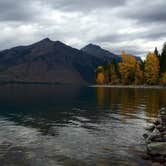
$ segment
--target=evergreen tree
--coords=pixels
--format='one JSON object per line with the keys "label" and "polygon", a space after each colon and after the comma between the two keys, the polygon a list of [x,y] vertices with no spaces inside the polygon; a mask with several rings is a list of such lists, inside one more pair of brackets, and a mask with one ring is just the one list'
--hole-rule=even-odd
{"label": "evergreen tree", "polygon": [[163,47],[160,59],[160,72],[162,73],[166,72],[166,42],[165,42]]}
{"label": "evergreen tree", "polygon": [[154,53],[160,60],[160,55],[158,51],[157,47],[155,47]]}

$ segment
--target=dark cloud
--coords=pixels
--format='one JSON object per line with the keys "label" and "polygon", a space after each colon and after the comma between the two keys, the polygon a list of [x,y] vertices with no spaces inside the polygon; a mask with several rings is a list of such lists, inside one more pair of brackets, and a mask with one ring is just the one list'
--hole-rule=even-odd
{"label": "dark cloud", "polygon": [[74,47],[81,48],[89,42],[93,42],[109,49],[110,48],[112,52],[121,52],[121,50],[126,50],[130,53],[137,54],[142,54],[146,51],[157,46],[162,46],[166,32],[165,28],[166,26],[166,0],[131,0],[59,0],[0,0],[0,24],[1,30],[0,49],[3,49],[19,45],[32,43],[43,38],[48,37],[52,38],[54,40],[61,40]]}
{"label": "dark cloud", "polygon": [[33,21],[35,17],[36,18],[39,13],[40,16],[40,10],[38,10],[36,6],[38,3],[38,1],[26,0],[4,0],[0,1],[0,21],[24,21],[22,22],[29,21]]}
{"label": "dark cloud", "polygon": [[146,0],[135,0],[135,4],[134,2],[128,5],[122,9],[121,13],[118,14],[122,16],[122,17],[130,19],[134,19],[135,20],[139,22],[137,23],[146,23],[150,24],[163,22],[166,23],[166,1],[164,0],[148,1],[150,0],[144,1]]}
{"label": "dark cloud", "polygon": [[42,1],[46,3],[45,4],[49,5],[54,8],[59,10],[68,11],[80,11],[78,12],[91,11],[97,9],[106,8],[110,8],[110,9],[118,6],[122,6],[125,5],[126,1],[127,0],[44,0]]}
{"label": "dark cloud", "polygon": [[156,40],[160,40],[161,38],[165,38],[166,36],[166,29],[165,29],[162,31],[161,32],[158,28],[158,31],[153,31],[151,30],[143,32],[139,32],[130,34],[113,34],[101,36],[97,37],[90,41],[93,42],[97,43],[114,42],[121,42],[135,40],[147,40],[145,41],[153,40],[151,41]]}

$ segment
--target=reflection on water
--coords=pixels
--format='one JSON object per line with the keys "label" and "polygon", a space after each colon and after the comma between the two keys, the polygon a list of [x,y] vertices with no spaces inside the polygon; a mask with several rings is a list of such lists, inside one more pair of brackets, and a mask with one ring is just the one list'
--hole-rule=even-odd
{"label": "reflection on water", "polygon": [[109,88],[97,87],[96,90],[97,98],[97,102],[99,106],[110,106],[110,109],[114,109],[115,106],[117,107],[115,109],[120,109],[121,113],[133,113],[131,112],[136,113],[143,109],[147,117],[153,117],[157,115],[158,114],[158,110],[162,107],[166,107],[166,90],[161,89],[155,90],[157,89],[129,89],[123,88],[125,89],[119,88]]}
{"label": "reflection on water", "polygon": [[101,166],[116,165],[151,165],[150,161],[144,160],[144,153],[145,148],[142,136],[144,132],[144,127],[156,116],[159,109],[166,106],[166,90],[140,89],[130,89],[104,88],[100,87],[96,88],[82,87],[38,85],[6,85],[0,87],[0,165],[14,166],[22,165],[20,166],[28,165],[32,166],[63,165],[67,166],[76,165],[90,166],[97,165]]}

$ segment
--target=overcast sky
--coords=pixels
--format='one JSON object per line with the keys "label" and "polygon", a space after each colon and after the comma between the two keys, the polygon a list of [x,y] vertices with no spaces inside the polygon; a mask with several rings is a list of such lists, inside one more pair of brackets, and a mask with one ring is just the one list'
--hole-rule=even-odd
{"label": "overcast sky", "polygon": [[119,54],[122,50],[137,55],[145,55],[146,52],[154,50],[155,45],[161,50],[163,44],[166,40],[166,0],[0,0],[0,50],[20,45],[27,45],[47,37],[53,40],[59,40],[79,49],[89,43],[97,44],[113,52]]}

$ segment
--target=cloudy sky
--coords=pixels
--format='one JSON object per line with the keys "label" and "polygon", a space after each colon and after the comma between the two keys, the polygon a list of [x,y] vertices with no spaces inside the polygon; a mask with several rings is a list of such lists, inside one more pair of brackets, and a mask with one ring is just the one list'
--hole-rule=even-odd
{"label": "cloudy sky", "polygon": [[115,53],[119,53],[124,50],[125,51],[137,55],[145,55],[145,52],[153,50],[156,45],[161,50],[163,44],[166,40],[166,0],[0,0],[0,42],[0,50],[1,50],[19,45],[27,45],[47,37],[53,40],[59,40],[79,49],[89,43],[97,44]]}

